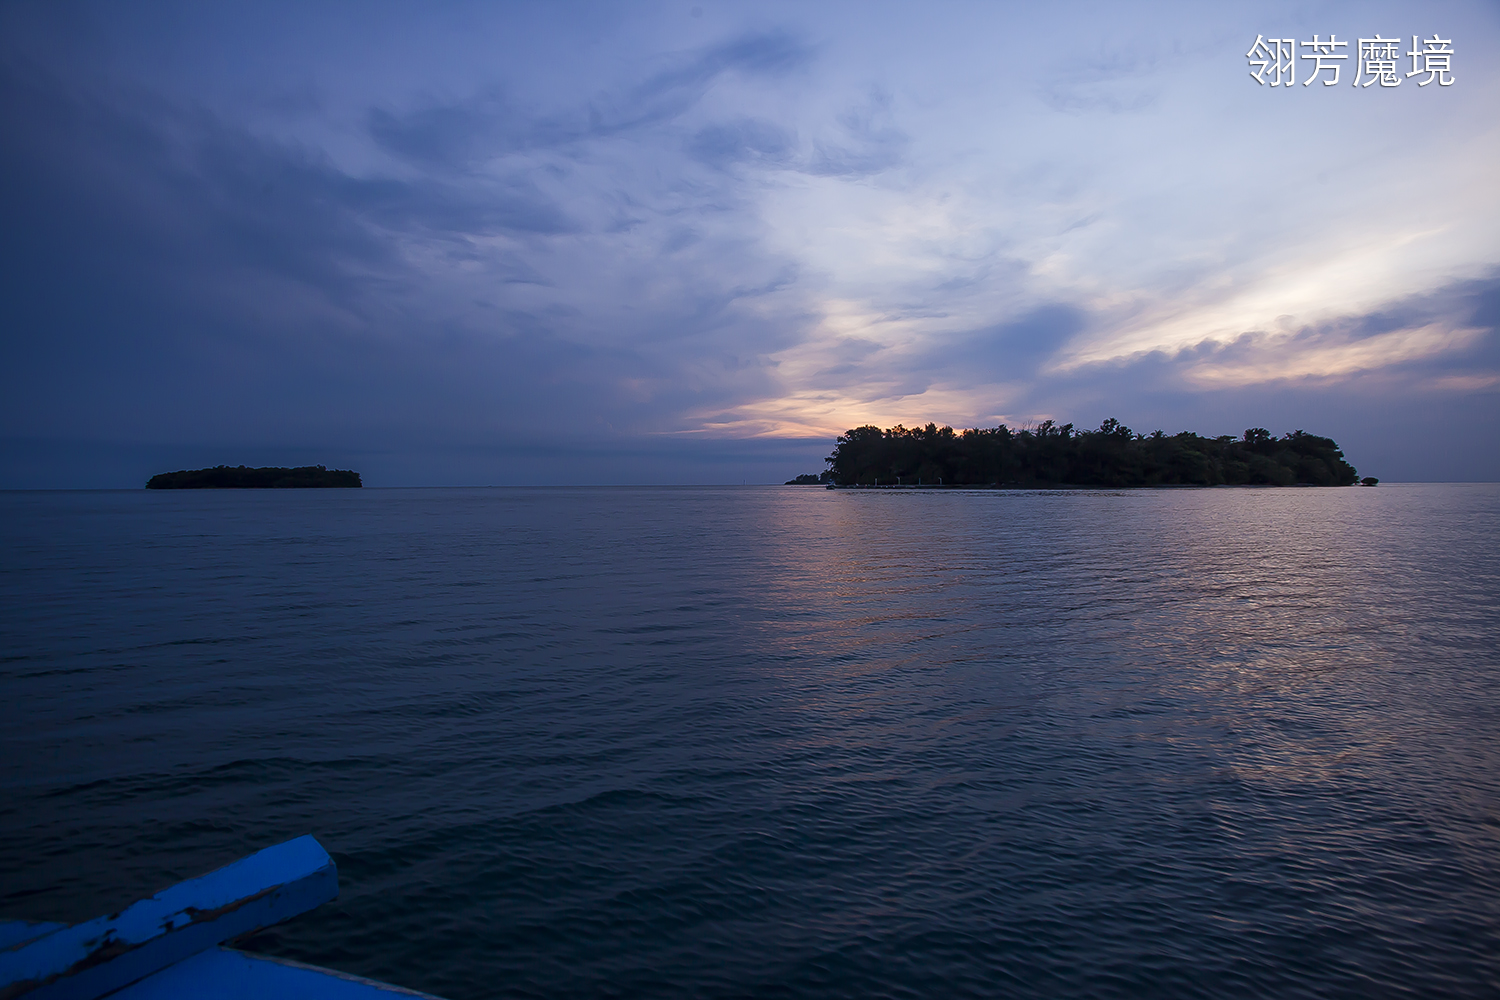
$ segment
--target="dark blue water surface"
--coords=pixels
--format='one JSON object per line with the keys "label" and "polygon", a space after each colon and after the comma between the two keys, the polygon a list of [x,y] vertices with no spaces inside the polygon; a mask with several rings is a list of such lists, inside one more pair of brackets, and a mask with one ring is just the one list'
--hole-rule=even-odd
{"label": "dark blue water surface", "polygon": [[786,488],[121,492],[1,494],[0,916],[81,920],[294,835],[314,832],[339,862],[340,900],[250,941],[250,947],[454,997],[1263,997],[1496,996],[1500,971],[1500,486],[1382,486],[1375,489],[1232,489],[1108,492],[857,492]]}

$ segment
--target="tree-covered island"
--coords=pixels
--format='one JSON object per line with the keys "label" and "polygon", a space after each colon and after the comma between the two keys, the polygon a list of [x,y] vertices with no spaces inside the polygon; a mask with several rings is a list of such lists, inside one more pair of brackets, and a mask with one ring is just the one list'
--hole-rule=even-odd
{"label": "tree-covered island", "polygon": [[251,468],[242,465],[235,467],[222,465],[211,468],[164,473],[153,476],[146,484],[147,489],[262,488],[362,488],[360,473],[348,470],[330,470],[321,465],[292,468],[280,467]]}
{"label": "tree-covered island", "polygon": [[[930,423],[921,428],[862,426],[839,436],[826,473],[800,476],[789,484],[829,483],[836,486],[917,485],[1043,487],[1050,486],[1129,487],[1180,485],[1295,485],[1348,486],[1360,481],[1334,440],[1297,430],[1277,438],[1264,428],[1247,429],[1242,436],[1203,437],[1193,432],[1138,434],[1114,419],[1107,419],[1096,430],[1081,430],[1049,420],[1036,427],[1012,430],[1005,426],[957,431]],[[1372,486],[1378,481],[1368,477],[1363,484]]]}

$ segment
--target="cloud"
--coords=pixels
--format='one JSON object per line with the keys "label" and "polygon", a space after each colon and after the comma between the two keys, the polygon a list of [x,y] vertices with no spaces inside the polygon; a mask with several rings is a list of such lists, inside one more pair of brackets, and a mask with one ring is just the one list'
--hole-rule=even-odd
{"label": "cloud", "polygon": [[1474,328],[1451,328],[1441,323],[1364,337],[1351,337],[1340,331],[1303,331],[1292,335],[1246,336],[1229,345],[1216,345],[1184,370],[1189,381],[1208,387],[1225,384],[1250,385],[1289,379],[1337,379],[1364,372],[1389,369],[1461,352],[1475,344],[1484,332]]}
{"label": "cloud", "polygon": [[[1050,9],[963,8],[938,25],[913,9],[727,9],[724,20],[619,15],[607,30],[548,8],[485,7],[462,31],[377,11],[364,35],[281,11],[238,51],[214,49],[232,15],[207,8],[184,13],[167,31],[132,30],[106,8],[88,12],[97,40],[52,17],[50,33],[0,10],[0,206],[8,270],[0,278],[0,411],[7,432],[83,439],[398,442],[415,455],[507,448],[518,440],[586,443],[826,436],[858,423],[1096,421],[1268,424],[1256,401],[1337,421],[1323,400],[1397,399],[1414,420],[1440,398],[1453,414],[1483,414],[1500,372],[1494,163],[1498,132],[1473,128],[1491,84],[1481,63],[1449,91],[1272,95],[1243,79],[1239,23],[1227,15],[1099,11],[1086,25]],[[996,59],[995,42],[1028,37],[1050,40]]]}
{"label": "cloud", "polygon": [[[608,90],[587,104],[562,109],[524,111],[511,104],[500,89],[489,89],[465,100],[425,106],[400,114],[379,107],[370,111],[368,126],[372,138],[387,151],[424,167],[471,171],[491,159],[518,152],[569,149],[591,141],[609,139],[673,122],[695,108],[717,81],[730,74],[751,78],[780,76],[806,66],[814,56],[812,48],[788,32],[776,31],[744,35],[670,60],[675,63],[634,85]],[[740,123],[700,131],[698,148],[711,154],[735,131],[761,154],[776,147],[778,130],[766,123]]]}
{"label": "cloud", "polygon": [[954,338],[932,357],[932,363],[940,363],[946,368],[961,367],[978,380],[1002,381],[1035,375],[1045,360],[1060,350],[1087,326],[1087,314],[1076,306],[1063,303],[1052,303],[1033,309],[1021,317]]}
{"label": "cloud", "polygon": [[379,107],[370,110],[368,124],[370,135],[384,150],[422,166],[465,169],[482,160],[512,152],[542,146],[555,146],[575,139],[583,130],[559,120],[529,118],[510,106],[500,93],[487,93],[462,102],[424,107],[400,115]]}
{"label": "cloud", "polygon": [[1143,47],[1137,42],[1129,48],[1116,48],[1099,52],[1093,58],[1076,59],[1052,72],[1037,88],[1038,95],[1049,108],[1069,114],[1094,113],[1119,114],[1141,111],[1154,105],[1159,97],[1159,86],[1151,79],[1161,62],[1155,46]]}
{"label": "cloud", "polygon": [[789,164],[796,145],[796,136],[791,132],[768,121],[750,118],[741,118],[730,122],[708,125],[698,131],[689,144],[689,152],[701,162],[721,168],[744,163],[773,167]]}
{"label": "cloud", "polygon": [[[355,176],[307,148],[257,137],[205,111],[136,94],[83,91],[37,68],[5,63],[0,116],[10,140],[0,158],[7,258],[21,262],[4,276],[6,341],[0,348],[6,394],[1,408],[8,430],[80,435],[111,411],[110,434],[140,441],[218,435],[228,440],[388,438],[469,441],[520,438],[560,441],[586,433],[611,439],[684,430],[683,414],[779,392],[767,355],[799,335],[795,264],[762,255],[703,207],[720,196],[710,187],[668,211],[641,205],[642,225],[612,232],[586,214],[580,221],[525,175],[502,175],[460,184],[447,175]],[[771,53],[751,47],[740,53],[755,71],[777,64]]]}
{"label": "cloud", "polygon": [[1192,426],[1189,411],[1218,394],[1242,394],[1256,388],[1323,392],[1354,385],[1387,398],[1422,399],[1438,394],[1493,394],[1500,385],[1500,336],[1496,327],[1500,274],[1486,279],[1453,282],[1430,293],[1393,300],[1368,313],[1334,317],[1318,323],[1244,335],[1231,342],[1210,338],[1174,351],[1150,351],[1079,365],[1057,366],[1054,361],[1109,317],[1092,314],[1081,304],[1051,302],[989,327],[925,335],[906,344],[848,336],[805,342],[779,358],[785,389],[779,399],[751,401],[713,416],[718,427],[763,433],[836,433],[858,424],[922,423],[931,420],[966,426],[1029,422],[1047,418],[1092,421],[1116,415],[1136,424],[1133,411],[1160,409],[1152,400],[1172,399],[1172,411],[1185,414],[1181,428]]}
{"label": "cloud", "polygon": [[1368,372],[1385,372],[1388,376],[1405,375],[1421,384],[1443,384],[1449,391],[1484,390],[1493,384],[1487,375],[1453,373],[1432,375],[1448,366],[1494,365],[1497,345],[1495,303],[1500,291],[1500,274],[1486,279],[1456,282],[1430,293],[1397,299],[1365,314],[1340,316],[1297,327],[1285,320],[1276,329],[1250,332],[1230,342],[1208,340],[1170,355],[1187,383],[1209,388],[1227,385],[1253,385],[1282,380],[1337,380]]}
{"label": "cloud", "polygon": [[461,187],[427,179],[408,181],[340,177],[337,183],[339,200],[353,211],[388,228],[405,232],[482,236],[511,232],[556,234],[577,231],[578,225],[569,219],[557,201],[523,177],[513,176],[501,180]]}
{"label": "cloud", "polygon": [[784,29],[766,32],[748,33],[702,50],[677,66],[659,72],[631,90],[632,105],[639,108],[652,107],[664,99],[667,107],[684,108],[701,97],[711,83],[723,74],[735,72],[750,76],[779,76],[807,66],[814,56],[814,48]]}
{"label": "cloud", "polygon": [[809,162],[803,169],[813,175],[854,177],[880,173],[898,164],[910,143],[910,136],[894,125],[891,97],[883,91],[871,92],[865,102],[849,109],[836,118],[840,128],[828,137],[817,141]]}

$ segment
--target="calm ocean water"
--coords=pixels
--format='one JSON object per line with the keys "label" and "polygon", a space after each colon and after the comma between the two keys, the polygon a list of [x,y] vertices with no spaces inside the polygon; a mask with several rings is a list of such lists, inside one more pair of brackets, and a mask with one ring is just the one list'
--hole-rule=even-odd
{"label": "calm ocean water", "polygon": [[1497,996],[1500,983],[1500,486],[1393,486],[1359,489],[861,493],[789,488],[0,493],[0,916],[81,920],[294,835],[315,833],[341,868],[340,900],[250,941],[251,947],[466,1000],[487,997],[1266,997]]}

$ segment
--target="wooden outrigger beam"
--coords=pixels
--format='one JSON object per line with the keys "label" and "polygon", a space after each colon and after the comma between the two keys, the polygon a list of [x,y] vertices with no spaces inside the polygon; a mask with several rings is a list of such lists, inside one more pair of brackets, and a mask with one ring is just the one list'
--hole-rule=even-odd
{"label": "wooden outrigger beam", "polygon": [[122,999],[191,994],[203,996],[265,995],[338,997],[409,991],[321,969],[214,947],[222,943],[298,915],[338,896],[336,864],[312,836],[303,836],[258,852],[201,877],[187,880],[115,913],[71,926],[20,921],[0,924],[0,1000],[91,1000],[136,983],[116,996]]}

